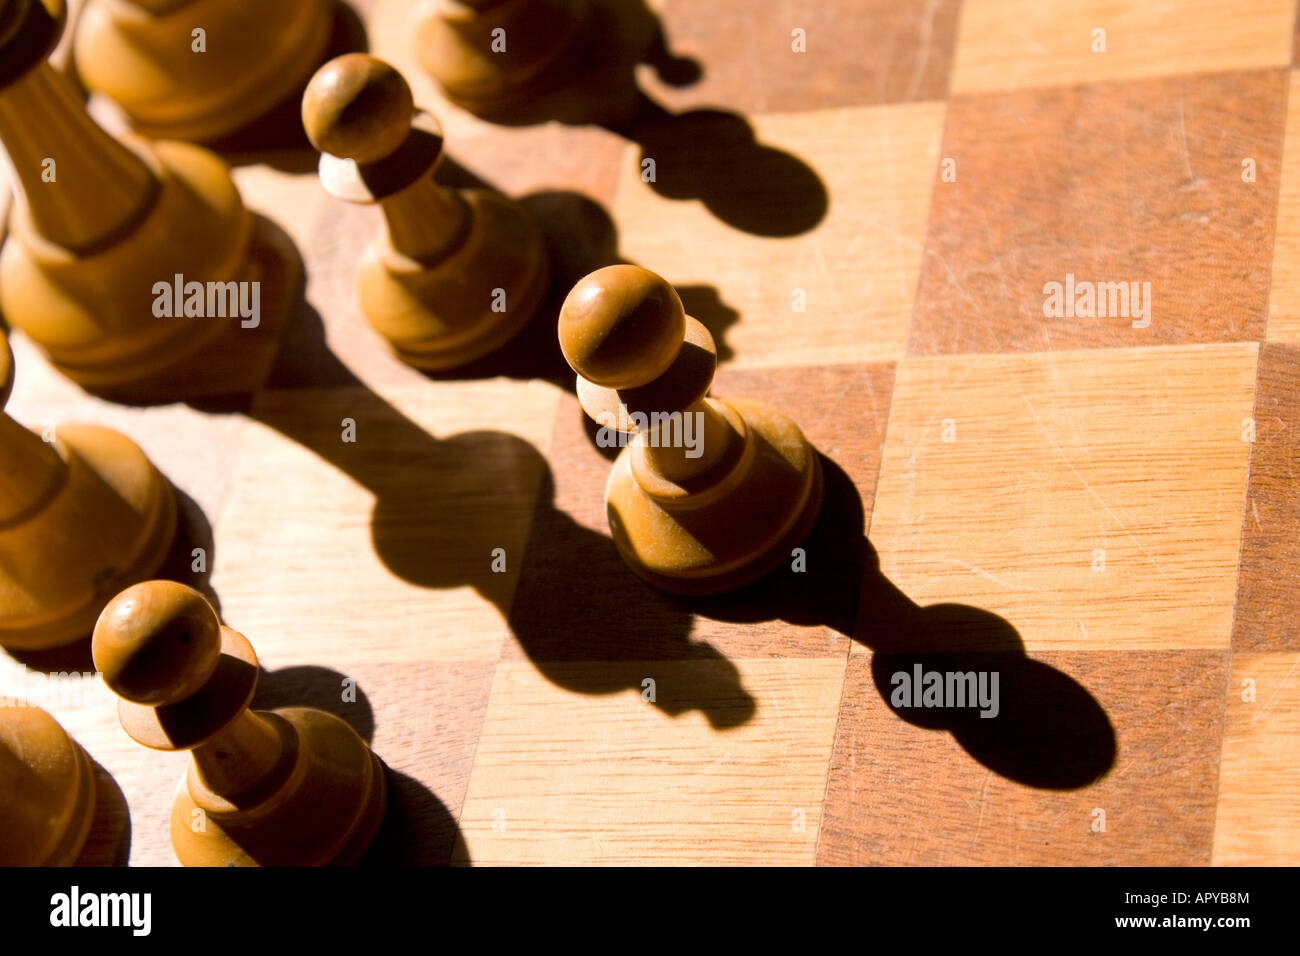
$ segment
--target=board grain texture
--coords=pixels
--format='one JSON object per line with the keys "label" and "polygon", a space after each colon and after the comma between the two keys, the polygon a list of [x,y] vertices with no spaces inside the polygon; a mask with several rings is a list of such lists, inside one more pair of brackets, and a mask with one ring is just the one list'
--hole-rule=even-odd
{"label": "board grain texture", "polygon": [[[1293,66],[1295,0],[870,0],[601,1],[617,15],[656,17],[666,40],[656,62],[626,65],[645,107],[630,127],[553,122],[493,126],[448,103],[416,65],[407,0],[355,0],[348,8],[370,51],[398,66],[446,129],[445,184],[486,184],[522,201],[544,227],[555,278],[548,306],[518,342],[467,369],[428,377],[397,361],[360,315],[353,274],[379,214],[326,196],[290,109],[275,129],[223,146],[248,204],[291,238],[305,264],[306,285],[274,366],[257,394],[221,405],[129,407],[92,398],[66,380],[18,333],[12,416],[32,428],[78,420],[114,426],[134,438],[181,491],[182,527],[167,572],[201,588],[261,655],[259,706],[320,705],[352,723],[389,767],[393,805],[370,864],[1300,864],[1300,495],[1300,109]],[[611,450],[598,448],[554,339],[562,295],[588,270],[623,260],[663,274],[719,344],[714,395],[765,399],[793,417],[824,457],[827,501],[797,571],[789,567],[731,596],[676,600],[647,589],[620,563],[605,525],[603,494]],[[174,865],[166,818],[186,756],[148,752],[129,741],[81,645],[57,653],[0,656],[0,690],[44,703],[95,759],[101,808],[84,863]],[[894,675],[918,667],[1000,674],[998,718],[897,706]],[[1077,281],[1149,284],[1149,315],[1045,315],[1046,285]]]}

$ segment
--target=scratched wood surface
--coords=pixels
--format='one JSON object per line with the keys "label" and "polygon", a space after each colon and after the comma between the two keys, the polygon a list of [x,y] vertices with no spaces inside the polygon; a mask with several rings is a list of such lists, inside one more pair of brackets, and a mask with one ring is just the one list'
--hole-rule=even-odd
{"label": "scratched wood surface", "polygon": [[[549,122],[494,127],[449,105],[416,66],[405,0],[353,0],[369,49],[399,66],[447,130],[446,183],[486,183],[522,200],[545,228],[557,276],[551,304],[519,343],[461,373],[429,378],[396,362],[360,316],[352,277],[378,214],[328,198],[293,127],[223,146],[249,205],[284,230],[304,258],[307,288],[264,388],[228,408],[128,407],[95,400],[58,376],[20,334],[11,414],[32,428],[75,419],[109,424],[135,437],[182,492],[183,523],[167,572],[202,587],[261,654],[260,707],[313,703],[350,720],[387,763],[395,797],[372,863],[1219,864],[1300,863],[1300,498],[1295,484],[1300,428],[1300,101],[1292,95],[1295,0],[1146,2],[1036,0],[604,1],[621,17],[657,17],[666,42],[657,59],[625,68],[649,105],[629,127]],[[649,591],[622,566],[607,535],[602,495],[610,460],[586,427],[553,336],[557,301],[582,273],[613,261],[636,261],[666,276],[719,341],[718,394],[765,398],[793,415],[824,457],[828,498],[799,572],[787,568],[734,595],[686,602]],[[56,654],[0,657],[0,689],[45,703],[97,761],[101,808],[86,863],[173,865],[166,815],[185,757],[147,752],[128,741],[81,645]],[[998,716],[896,704],[893,676],[919,668],[998,674]],[[1047,283],[1150,283],[1147,317],[1044,313]],[[341,442],[342,419],[356,422],[356,443]]]}

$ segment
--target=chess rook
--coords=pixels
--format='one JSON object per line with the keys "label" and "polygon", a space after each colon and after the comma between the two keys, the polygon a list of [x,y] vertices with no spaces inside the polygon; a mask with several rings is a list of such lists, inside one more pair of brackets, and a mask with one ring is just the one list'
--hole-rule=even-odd
{"label": "chess rook", "polygon": [[117,101],[136,130],[153,138],[207,141],[238,131],[299,91],[323,58],[333,24],[333,0],[88,0],[74,36],[74,54],[78,72],[86,88]]}
{"label": "chess rook", "polygon": [[127,589],[108,604],[95,627],[92,648],[96,667],[119,698],[119,719],[126,732],[141,745],[163,751],[190,750],[192,759],[172,805],[171,838],[177,857],[186,866],[296,866],[352,864],[362,856],[378,832],[387,805],[384,767],[358,734],[341,718],[314,708],[290,707],[269,711],[250,711],[259,668],[253,649],[242,635],[220,623],[213,607],[195,590],[173,582],[151,581]]}
{"label": "chess rook", "polygon": [[[247,328],[225,308],[194,310],[204,314],[158,314],[156,286],[177,279],[227,290],[283,275],[285,254],[273,248],[243,204],[224,162],[200,147],[174,142],[124,144],[92,121],[67,77],[58,73],[42,58],[57,38],[57,24],[41,4],[26,0],[0,1],[0,112],[0,139],[9,163],[15,195],[9,236],[0,255],[0,311],[41,346],[60,370],[87,389],[143,399],[168,399],[243,390],[226,377],[252,363],[246,347],[274,347],[276,332],[288,311],[287,280],[263,291],[257,328]],[[234,351],[240,358],[223,364],[212,357]]]}
{"label": "chess rook", "polygon": [[95,809],[95,784],[92,766],[86,753],[47,712],[35,706],[0,706],[0,836],[0,866],[51,866],[72,865],[84,847],[92,826]]}
{"label": "chess rook", "polygon": [[303,122],[309,138],[322,152],[319,171],[322,184],[332,195],[351,202],[380,204],[386,226],[368,247],[357,273],[362,311],[404,362],[435,371],[466,364],[499,348],[521,331],[537,310],[548,288],[549,264],[541,232],[521,206],[486,189],[449,190],[436,183],[433,176],[442,154],[442,132],[434,116],[415,108],[407,81],[387,63],[365,54],[348,54],[327,63],[310,82],[303,100]]}
{"label": "chess rook", "polygon": [[[104,604],[119,590],[153,575],[163,562],[176,531],[176,503],[173,488],[135,444],[112,429],[87,425],[64,425],[43,437],[25,428],[0,411],[0,645],[15,650],[39,650],[71,643],[89,635]],[[12,356],[7,341],[0,339],[0,408],[7,402],[13,379]]]}
{"label": "chess rook", "polygon": [[773,570],[810,531],[822,502],[822,475],[818,456],[791,419],[759,401],[707,397],[718,361],[712,336],[702,324],[686,315],[676,291],[658,275],[633,265],[616,265],[595,271],[580,281],[566,297],[559,319],[559,338],[565,357],[578,374],[577,393],[585,412],[606,429],[635,435],[615,461],[606,489],[608,524],[619,553],[636,573],[663,590],[685,594],[713,593],[740,587]]}

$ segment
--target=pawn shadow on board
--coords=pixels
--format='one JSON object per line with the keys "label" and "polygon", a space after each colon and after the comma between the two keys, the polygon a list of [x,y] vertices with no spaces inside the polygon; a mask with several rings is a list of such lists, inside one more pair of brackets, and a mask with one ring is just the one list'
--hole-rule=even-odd
{"label": "pawn shadow on board", "polygon": [[[747,588],[718,597],[682,599],[682,605],[703,616],[732,621],[755,622],[779,619],[802,625],[822,624],[859,641],[873,652],[871,670],[878,693],[896,715],[916,726],[947,731],[977,761],[1005,778],[1043,789],[1074,789],[1093,783],[1110,770],[1116,754],[1115,732],[1106,713],[1089,691],[1065,674],[1028,656],[1018,633],[1010,623],[987,610],[958,604],[917,605],[880,572],[878,554],[864,535],[864,513],[858,491],[841,467],[822,455],[826,496],[819,519],[804,545],[809,569],[801,574],[782,568]],[[916,665],[927,671],[999,674],[997,717],[983,718],[978,708],[929,708],[895,705],[895,674],[913,675]]]}
{"label": "pawn shadow on board", "polygon": [[[297,347],[282,357],[295,368],[291,376],[297,386],[350,389],[347,415],[356,422],[356,443],[341,442],[337,416],[271,413],[260,403],[248,413],[342,471],[374,496],[370,527],[375,554],[390,572],[418,587],[432,589],[472,587],[507,620],[523,653],[551,682],[578,693],[599,695],[642,690],[646,662],[705,660],[710,666],[695,669],[695,686],[657,695],[654,706],[671,715],[699,709],[716,728],[738,726],[753,714],[756,704],[741,685],[738,669],[711,645],[690,640],[693,616],[642,584],[622,563],[610,538],[580,525],[554,505],[554,479],[548,462],[532,444],[506,431],[480,430],[435,437],[365,385],[327,348],[320,316],[308,308],[292,331]],[[506,562],[518,579],[492,571],[493,551],[521,529],[529,531],[523,554],[507,553]],[[575,600],[574,581],[594,580],[590,592]],[[310,369],[297,364],[303,353],[314,356]]]}
{"label": "pawn shadow on board", "polygon": [[95,805],[92,824],[87,841],[73,865],[80,867],[122,867],[128,865],[132,840],[132,829],[127,801],[122,790],[110,773],[88,753],[94,778],[95,792]]}
{"label": "pawn shadow on board", "polygon": [[[360,862],[360,866],[416,866],[445,865],[453,859],[469,860],[460,829],[454,816],[436,795],[417,780],[385,764],[388,792],[386,813],[375,841]],[[375,722],[369,698],[359,686],[352,685],[348,700],[344,698],[345,675],[327,668],[315,666],[293,666],[270,671],[261,669],[253,706],[261,710],[293,706],[308,706],[323,710],[343,719],[370,745],[373,741]]]}
{"label": "pawn shadow on board", "polygon": [[570,125],[596,124],[640,145],[642,180],[659,195],[672,200],[699,199],[716,218],[741,231],[763,236],[795,236],[809,231],[823,220],[829,206],[828,191],[816,171],[796,155],[758,141],[750,123],[742,115],[718,109],[701,109],[675,115],[640,90],[636,70],[644,63],[668,86],[685,87],[697,82],[703,71],[698,61],[676,56],[669,50],[661,22],[643,0],[593,0],[584,31],[564,60],[536,89],[527,90],[510,104],[482,117],[497,124],[523,126],[555,121]]}

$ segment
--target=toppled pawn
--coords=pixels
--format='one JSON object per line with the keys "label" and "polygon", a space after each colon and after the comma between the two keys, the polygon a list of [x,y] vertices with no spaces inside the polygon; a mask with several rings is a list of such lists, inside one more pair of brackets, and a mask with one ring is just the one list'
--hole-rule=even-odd
{"label": "toppled pawn", "polygon": [[7,339],[0,338],[0,543],[0,646],[18,650],[42,650],[87,638],[106,602],[119,590],[154,575],[163,562],[174,538],[177,509],[173,488],[135,443],[116,431],[93,425],[64,425],[40,435],[23,427],[3,411],[12,387],[13,361]]}
{"label": "toppled pawn", "polygon": [[92,767],[86,753],[49,714],[36,706],[0,706],[0,835],[0,866],[53,866],[72,865],[84,847],[91,829],[95,807],[95,786]]}
{"label": "toppled pawn", "polygon": [[117,101],[136,130],[153,138],[209,141],[242,129],[300,91],[325,54],[334,21],[333,0],[114,0],[88,0],[77,27],[74,43],[77,70],[86,88]]}
{"label": "toppled pawn", "polygon": [[171,840],[178,859],[186,866],[282,866],[347,865],[357,861],[373,841],[386,811],[386,784],[383,766],[364,741],[344,720],[318,709],[303,707],[250,711],[259,668],[253,649],[241,634],[220,624],[214,609],[197,591],[174,582],[152,581],[129,588],[108,604],[95,627],[92,656],[106,683],[119,697],[119,719],[129,735],[144,746],[163,751],[191,750],[192,758],[176,795],[171,816]]}
{"label": "toppled pawn", "polygon": [[559,317],[559,340],[566,359],[578,374],[577,393],[585,412],[610,432],[634,435],[616,459],[606,489],[607,513],[612,539],[630,568],[657,588],[680,594],[710,594],[741,587],[774,570],[812,529],[822,502],[823,480],[819,458],[793,421],[772,407],[753,400],[708,398],[717,362],[713,337],[701,323],[687,315],[672,285],[650,271],[632,265],[615,265],[592,272],[571,289]]}
{"label": "toppled pawn", "polygon": [[433,176],[442,156],[442,130],[433,115],[415,108],[410,88],[400,73],[383,61],[365,54],[349,54],[330,61],[311,80],[303,100],[302,118],[308,137],[322,153],[319,170],[323,188],[336,197],[356,203],[379,203],[387,226],[371,241],[358,270],[359,295],[363,312],[403,361],[421,369],[436,370],[461,366],[496,350],[518,334],[538,310],[549,285],[549,263],[541,231],[521,206],[487,189],[450,190],[436,183]]}

